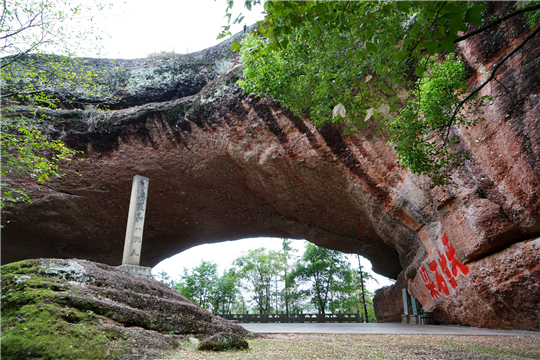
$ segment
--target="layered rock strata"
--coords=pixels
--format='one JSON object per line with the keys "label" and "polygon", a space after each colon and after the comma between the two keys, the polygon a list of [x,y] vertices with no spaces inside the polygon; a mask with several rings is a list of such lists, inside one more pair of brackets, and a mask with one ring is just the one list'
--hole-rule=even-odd
{"label": "layered rock strata", "polygon": [[2,357],[8,359],[36,358],[91,359],[153,359],[179,348],[185,335],[196,335],[207,337],[214,334],[225,333],[244,337],[248,332],[240,326],[215,316],[192,303],[167,286],[151,278],[131,275],[123,270],[106,265],[82,260],[40,259],[17,262],[2,266]]}
{"label": "layered rock strata", "polygon": [[[51,137],[61,139],[70,147],[84,151],[84,159],[69,164],[65,177],[43,185],[24,179],[10,178],[35,190],[33,204],[19,204],[3,219],[2,262],[8,262],[33,257],[78,257],[118,265],[122,255],[131,180],[136,173],[150,178],[141,265],[152,266],[167,257],[198,244],[261,236],[304,238],[320,246],[363,255],[372,261],[374,271],[392,278],[404,277],[398,286],[405,286],[438,321],[496,328],[539,330],[540,318],[537,244],[540,233],[540,93],[540,39],[536,37],[498,70],[497,80],[481,91],[494,97],[481,114],[486,120],[471,129],[454,128],[470,158],[457,172],[467,170],[447,191],[433,186],[429,179],[415,176],[399,165],[391,147],[370,128],[350,138],[332,124],[316,130],[307,119],[296,117],[277,103],[245,94],[234,83],[241,75],[241,66],[235,66],[232,55],[224,53],[231,67],[203,87],[198,93],[173,99],[167,91],[153,92],[149,103],[117,100],[119,110],[99,112],[91,122],[82,110],[48,110],[47,130]],[[517,20],[505,31],[497,30],[472,37],[459,46],[470,74],[469,85],[474,88],[503,56],[532,30]],[[125,68],[121,90],[109,90],[120,99],[144,99],[145,86],[139,87],[141,72],[135,68]],[[388,290],[395,295],[379,293],[375,300],[386,309],[385,319],[399,318],[400,289]],[[145,73],[163,73],[165,68],[148,62]],[[181,88],[180,79],[170,76],[171,85],[163,88]],[[199,53],[197,61],[207,62],[206,52]]]}

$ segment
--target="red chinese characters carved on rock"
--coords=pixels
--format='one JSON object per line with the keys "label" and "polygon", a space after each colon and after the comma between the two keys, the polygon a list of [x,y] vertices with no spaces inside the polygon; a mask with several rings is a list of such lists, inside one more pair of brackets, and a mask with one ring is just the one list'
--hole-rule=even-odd
{"label": "red chinese characters carved on rock", "polygon": [[422,278],[425,283],[427,288],[431,293],[431,297],[438,300],[439,294],[436,289],[435,284],[432,283],[430,278],[424,265],[420,270],[420,273]]}
{"label": "red chinese characters carved on rock", "polygon": [[[442,240],[443,245],[448,249],[445,254],[438,253],[439,258],[429,264],[429,269],[435,273],[436,280],[436,284],[432,282],[425,266],[420,269],[420,274],[432,298],[438,300],[439,296],[441,292],[448,297],[450,293],[446,279],[448,279],[453,289],[454,289],[458,286],[456,278],[458,274],[458,269],[466,277],[469,273],[468,267],[455,258],[455,250],[449,242],[447,235],[445,233]],[[440,266],[442,273],[439,273],[438,266]],[[448,266],[451,265],[451,272]],[[445,278],[442,274],[443,274],[447,277]]]}

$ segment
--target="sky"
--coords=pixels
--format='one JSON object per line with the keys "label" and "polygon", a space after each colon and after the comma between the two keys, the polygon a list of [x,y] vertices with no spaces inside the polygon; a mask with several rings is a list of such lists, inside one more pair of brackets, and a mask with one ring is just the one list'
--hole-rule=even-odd
{"label": "sky", "polygon": [[[104,57],[129,59],[146,57],[149,53],[158,53],[162,51],[174,51],[178,53],[196,52],[215,45],[224,40],[216,40],[217,35],[221,32],[221,27],[228,24],[225,17],[226,0],[125,0],[114,0],[112,11],[115,15],[109,16],[105,13],[95,17],[99,26],[111,36],[103,42],[105,49]],[[233,8],[233,14],[237,15],[241,12],[246,16],[243,23],[250,25],[263,18],[261,5],[253,7],[252,12],[242,8],[244,3],[239,0]],[[243,24],[237,24],[232,30],[233,34],[243,29]]]}
{"label": "sky", "polygon": [[[95,16],[98,26],[111,36],[103,41],[104,51],[102,57],[130,59],[147,57],[149,54],[164,51],[174,51],[178,53],[187,53],[199,51],[215,45],[226,39],[217,40],[216,38],[227,21],[225,17],[226,0],[113,0],[112,15],[102,14]],[[163,261],[152,269],[154,274],[164,271],[174,279],[178,280],[185,267],[190,269],[200,264],[202,260],[216,262],[221,272],[232,265],[233,260],[246,251],[262,247],[274,250],[281,250],[281,239],[265,238],[231,241],[215,244],[198,246]],[[242,24],[238,24],[231,29],[233,34],[243,29],[243,24],[250,25],[263,18],[261,5],[254,7],[252,12],[242,8],[243,3],[239,0],[233,9],[233,18],[241,12],[246,16]],[[376,276],[378,282],[369,282],[366,287],[371,291],[391,283],[386,277]],[[305,245],[305,241],[293,241],[293,246],[301,254]],[[358,266],[356,255],[350,255],[349,260],[354,267]],[[366,270],[371,270],[371,264],[364,258],[362,262]]]}

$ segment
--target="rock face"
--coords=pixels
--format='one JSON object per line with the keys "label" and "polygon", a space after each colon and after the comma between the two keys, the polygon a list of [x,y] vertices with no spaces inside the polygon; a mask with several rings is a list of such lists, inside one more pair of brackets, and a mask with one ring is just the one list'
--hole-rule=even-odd
{"label": "rock face", "polygon": [[107,265],[82,260],[40,259],[22,261],[2,266],[2,357],[8,359],[34,358],[61,359],[79,358],[104,359],[110,358],[137,359],[155,358],[179,348],[183,334],[201,334],[205,336],[225,333],[241,338],[248,332],[238,325],[215,316],[192,303],[167,286],[150,278],[131,275],[124,271]]}
{"label": "rock face", "polygon": [[[445,296],[444,292],[439,292],[439,300],[432,298],[431,291],[425,292],[426,286],[423,280],[414,279],[409,285],[409,291],[416,296],[423,305],[424,310],[441,323],[456,323],[478,327],[486,327],[498,329],[508,329],[517,328],[529,330],[538,330],[539,326],[540,284],[540,237],[532,240],[517,243],[502,251],[473,262],[466,264],[469,272],[466,276],[458,270],[458,276],[454,277],[458,285],[454,290],[451,284],[447,284],[451,296]],[[440,263],[438,271],[442,273]],[[432,282],[437,283],[435,277]]]}
{"label": "rock face", "polygon": [[[402,320],[401,314],[404,314],[404,308],[402,296],[402,289],[408,287],[407,281],[404,276],[403,271],[398,277],[396,281],[393,285],[376,290],[373,304],[376,317],[378,322],[401,322]],[[412,312],[408,313],[412,315]]]}
{"label": "rock face", "polygon": [[234,334],[222,333],[218,333],[206,339],[198,346],[198,350],[209,351],[241,350],[249,349],[249,345],[246,340],[239,336]]}
{"label": "rock face", "polygon": [[[482,91],[495,97],[483,110],[486,120],[470,130],[455,128],[471,158],[463,166],[467,173],[445,192],[425,178],[414,176],[399,165],[392,149],[369,129],[349,139],[336,126],[328,125],[319,130],[274,102],[245,94],[234,84],[241,75],[241,66],[234,66],[231,54],[213,48],[192,57],[189,64],[175,58],[156,63],[133,61],[107,91],[117,97],[102,98],[116,110],[91,113],[87,110],[49,110],[46,128],[51,137],[61,139],[72,148],[84,151],[84,160],[73,161],[64,177],[41,186],[26,179],[11,178],[6,181],[22,183],[35,190],[33,203],[17,205],[3,220],[2,259],[4,263],[32,257],[80,257],[117,266],[121,260],[132,176],[139,174],[150,178],[141,265],[152,266],[170,256],[198,244],[261,236],[304,238],[320,246],[363,255],[372,261],[374,271],[395,279],[401,274],[402,280],[394,288],[378,292],[375,301],[379,319],[400,319],[401,286],[406,288],[436,320],[449,323],[532,330],[540,330],[538,238],[540,234],[540,38],[535,38],[498,70],[499,83],[494,81]],[[482,82],[485,70],[490,68],[517,42],[532,31],[518,20],[507,30],[473,36],[459,46],[470,73],[469,84],[473,88]],[[202,64],[218,61],[212,54],[221,54],[231,67],[195,93],[182,91],[182,80],[198,76]],[[176,63],[181,77],[165,77],[168,63]],[[172,83],[153,88],[150,75],[166,79]],[[79,102],[95,103],[101,100],[94,95]],[[178,89],[171,98],[170,88]],[[145,91],[151,91],[146,104]],[[494,11],[506,11],[503,5]]]}

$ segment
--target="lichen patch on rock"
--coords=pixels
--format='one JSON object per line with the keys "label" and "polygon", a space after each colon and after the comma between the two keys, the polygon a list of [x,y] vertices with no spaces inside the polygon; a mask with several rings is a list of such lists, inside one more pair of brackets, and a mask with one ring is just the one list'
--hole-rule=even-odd
{"label": "lichen patch on rock", "polygon": [[168,287],[150,278],[131,275],[114,267],[80,260],[40,259],[23,261],[2,266],[2,336],[1,351],[3,359],[151,359],[178,349],[185,335],[194,334],[203,338],[219,332],[226,332],[243,336],[248,332],[238,325],[215,316],[196,306]]}

